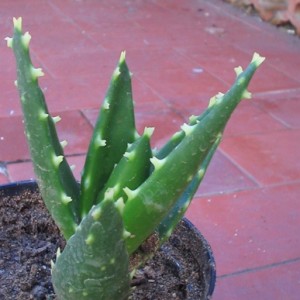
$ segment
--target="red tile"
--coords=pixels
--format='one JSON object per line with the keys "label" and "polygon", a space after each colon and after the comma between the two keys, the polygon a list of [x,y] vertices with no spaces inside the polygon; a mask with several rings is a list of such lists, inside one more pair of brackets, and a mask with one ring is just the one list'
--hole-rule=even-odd
{"label": "red tile", "polygon": [[9,175],[10,182],[14,182],[28,180],[34,180],[35,178],[35,176],[32,163],[31,161],[27,161],[25,162],[24,162],[8,164],[7,167]]}
{"label": "red tile", "polygon": [[[10,181],[12,182],[35,179],[35,176],[32,163],[31,161],[27,161],[25,162],[8,164],[7,167],[8,172]],[[84,163],[85,156],[80,155],[82,156],[71,156],[67,157],[67,160],[70,166],[74,166],[75,167],[73,171],[74,175],[77,180],[80,180],[81,176],[81,173]]]}
{"label": "red tile", "polygon": [[261,189],[257,189],[235,193],[216,196],[196,198],[193,201],[187,213],[187,216],[207,238],[211,245],[215,255],[218,275],[220,276],[258,267],[273,264],[292,259],[299,258],[300,237],[298,233],[300,224],[300,204],[299,200],[300,188],[299,183]]}
{"label": "red tile", "polygon": [[227,156],[246,172],[262,185],[279,184],[295,181],[300,179],[300,154],[299,150],[300,130],[282,130],[261,134],[249,135],[230,137],[225,137],[220,146]]}
{"label": "red tile", "polygon": [[[271,132],[277,130],[285,129],[288,127],[278,119],[273,117],[273,115],[268,113],[268,111],[261,107],[261,99],[259,96],[253,95],[253,99],[249,100],[245,100],[240,103],[238,107],[232,115],[230,120],[228,123],[223,136],[241,135],[246,134],[254,134]],[[199,114],[203,112],[207,107],[209,102],[207,99],[203,100],[193,98],[191,99],[187,98],[183,104],[187,104],[185,110],[179,110],[185,117],[187,117],[193,114]]]}
{"label": "red tile", "polygon": [[[264,55],[266,56],[268,60],[274,67],[275,68],[279,70],[283,73],[297,81],[298,81],[298,88],[300,85],[300,62],[299,55],[300,47],[298,42],[298,46],[296,51],[291,53],[286,48],[281,51],[279,51],[276,53],[269,53],[266,51]],[[284,59],[281,58],[284,57]]]}
{"label": "red tile", "polygon": [[77,156],[71,156],[67,157],[67,162],[68,160],[69,165],[74,167],[73,172],[74,175],[77,180],[80,181],[81,177],[81,172],[82,172],[85,160],[85,155],[81,155]]}
{"label": "red tile", "polygon": [[0,185],[3,184],[8,183],[9,181],[7,169],[7,165],[4,164],[0,162]]}
{"label": "red tile", "polygon": [[167,102],[170,106],[171,107],[181,115],[183,116],[186,122],[188,122],[191,115],[195,115],[197,116],[202,114],[207,108],[209,104],[209,99],[213,96],[206,94],[198,94],[200,95],[193,96],[191,95],[187,96],[183,96],[175,97],[177,96],[168,97]]}
{"label": "red tile", "polygon": [[225,299],[238,300],[267,299],[280,300],[285,299],[294,300],[298,300],[300,291],[300,261],[298,260],[269,267],[255,270],[248,272],[218,279],[217,282],[216,289],[213,295],[213,300],[221,300]]}
{"label": "red tile", "polygon": [[180,66],[193,68],[194,64],[188,59],[176,51],[170,48],[163,48],[165,47],[157,48],[153,48],[147,49],[134,49],[127,51],[127,61],[129,66],[131,70],[134,74],[138,74],[138,72],[143,72],[147,71],[155,73],[160,72],[163,70],[177,69]]}
{"label": "red tile", "polygon": [[[38,49],[38,54],[40,59],[44,64],[49,72],[48,74],[56,78],[63,79],[71,78],[88,82],[90,78],[96,75],[102,79],[106,77],[109,79],[119,59],[119,54],[107,54],[105,51],[98,48],[88,41],[83,43],[79,48],[70,50],[58,47],[55,52],[50,55],[49,50],[45,51],[44,49]],[[90,85],[89,89],[94,89],[98,87]]]}
{"label": "red tile", "polygon": [[[61,122],[57,123],[57,129],[60,140],[67,140],[68,144],[65,149],[66,154],[75,154],[86,153],[92,129],[91,127],[85,119],[78,111],[70,111],[68,112],[61,112],[57,114],[53,113],[53,116],[59,115],[62,119]],[[0,145],[1,143],[0,152],[1,160],[9,162],[11,161],[26,160],[30,158],[26,140],[24,134],[24,132],[21,115],[16,117],[2,118],[0,120]]]}
{"label": "red tile", "polygon": [[126,14],[129,10],[131,6],[130,3],[115,1],[103,2],[100,4],[97,2],[91,1],[87,2],[77,1],[72,1],[62,2],[58,0],[54,0],[56,1],[51,1],[50,6],[55,10],[59,12],[68,18],[74,20],[72,21],[78,23],[82,26],[81,21],[83,23],[97,25],[100,23],[109,23],[114,24],[118,22],[124,18],[127,18]]}
{"label": "red tile", "polygon": [[280,122],[286,126],[292,128],[300,128],[300,120],[299,116],[300,112],[300,89],[295,90],[279,93],[260,95],[257,96],[258,100],[256,104],[267,113],[279,122]]}
{"label": "red tile", "polygon": [[19,97],[18,93],[15,89],[15,87],[9,87],[11,88],[7,88],[7,90],[2,93],[0,93],[0,118],[2,118],[19,115],[21,114],[21,106],[19,102]]}
{"label": "red tile", "polygon": [[99,31],[95,33],[91,33],[91,38],[101,45],[105,49],[111,51],[121,51],[125,50],[129,52],[133,49],[142,49],[146,52],[150,47],[161,47],[162,45],[166,45],[168,40],[167,37],[160,37],[158,36],[155,38],[134,24],[128,22],[125,26],[115,27],[115,30],[111,29],[107,32]]}
{"label": "red tile", "polygon": [[155,129],[153,134],[151,138],[151,145],[154,149],[155,147],[159,148],[165,144],[171,137],[174,133],[180,130],[180,126],[184,123],[182,117],[172,111],[162,111],[159,113],[136,113],[136,125],[139,133],[143,132],[145,127],[154,127]]}
{"label": "red tile", "polygon": [[44,81],[41,85],[44,90],[45,95],[50,111],[57,111],[76,110],[82,108],[97,107],[104,97],[110,78],[105,79],[105,82],[101,80],[98,75],[94,75],[88,78],[75,77],[64,79],[60,79],[52,80],[48,79]]}
{"label": "red tile", "polygon": [[[252,56],[247,54],[231,45],[225,44],[220,47],[216,44],[221,42],[216,40],[213,45],[206,45],[202,44],[198,45],[185,46],[177,49],[179,53],[189,58],[201,69],[212,74],[219,79],[231,85],[234,81],[236,77],[234,70],[234,68],[239,66],[246,67],[251,60]],[[210,55],[214,59],[209,59]]]}
{"label": "red tile", "polygon": [[239,106],[233,114],[225,130],[225,136],[237,135],[250,134],[257,134],[266,133],[279,130],[286,129],[286,126],[276,119],[273,118],[268,112],[256,107],[260,105],[260,99],[253,94],[253,99],[249,100],[250,101],[245,100],[240,103]]}
{"label": "red tile", "polygon": [[136,113],[146,112],[147,113],[152,113],[164,111],[169,109],[169,103],[168,103],[161,98],[159,94],[158,94],[154,91],[148,86],[146,84],[139,80],[135,74],[133,74],[132,81],[132,91],[134,104]]}
{"label": "red tile", "polygon": [[26,141],[21,117],[10,116],[12,117],[2,118],[0,120],[0,153],[1,161],[7,162],[12,161],[28,159],[29,157],[29,153]]}
{"label": "red tile", "polygon": [[[183,124],[183,120],[181,116],[170,110],[163,110],[159,112],[148,113],[144,111],[140,112],[136,111],[135,115],[136,119],[136,127],[140,135],[143,133],[145,127],[155,127],[153,135],[151,139],[151,144],[153,148],[162,146],[173,134],[179,130],[181,125]],[[87,118],[93,126],[96,122],[98,115],[98,110],[85,110],[84,113]]]}
{"label": "red tile", "polygon": [[61,117],[61,121],[57,125],[57,129],[60,140],[66,140],[68,143],[65,149],[65,153],[66,155],[86,153],[90,140],[92,133],[92,128],[86,119],[82,116],[80,112],[76,111],[69,111],[67,112],[62,112],[57,114]]}
{"label": "red tile", "polygon": [[164,99],[167,101],[172,101],[172,103],[176,103],[175,108],[180,99],[181,103],[181,107],[184,107],[184,98],[190,97],[199,98],[204,95],[208,99],[216,94],[221,90],[225,90],[227,89],[226,85],[215,78],[206,72],[199,73],[194,71],[190,68],[179,68],[177,69],[167,70],[163,70],[157,73],[143,72],[139,72],[137,77],[144,82],[156,92]]}
{"label": "red tile", "polygon": [[[56,6],[75,24],[93,41],[99,46],[106,49],[120,51],[126,49],[145,48],[150,44],[160,44],[157,38],[150,40],[147,37],[147,33],[139,25],[134,22],[136,18],[135,14],[139,5],[137,2],[134,6],[130,3],[112,3],[110,0],[109,4],[101,4],[101,9],[99,10],[98,4],[90,3],[82,5],[82,3],[72,3],[72,5],[66,5],[57,1],[51,6]],[[150,3],[144,3],[141,7],[141,11],[147,14],[152,12],[148,9],[152,10],[158,7]],[[162,38],[160,42],[165,42]],[[138,14],[139,18],[142,14]]]}
{"label": "red tile", "polygon": [[[178,51],[187,57],[189,57],[197,63],[200,69],[202,68],[219,79],[231,85],[234,82],[235,78],[234,68],[241,65],[244,69],[250,62],[254,52],[259,52],[262,56],[266,56],[266,54],[258,49],[255,51],[246,53],[235,46],[225,44],[221,47],[205,47],[201,46],[195,47],[196,46],[190,48],[186,46],[182,49],[179,48]],[[294,88],[299,88],[299,82],[294,78],[289,77],[288,75],[274,68],[277,64],[270,58],[266,57],[266,60],[256,73],[253,78],[248,89],[252,92],[260,92],[272,90],[278,90]],[[207,59],[210,55],[214,59]]]}
{"label": "red tile", "polygon": [[238,168],[219,151],[217,151],[214,156],[208,168],[204,178],[196,194],[197,196],[206,195],[227,193],[236,191],[243,190],[251,189],[257,187],[257,183],[256,183]]}

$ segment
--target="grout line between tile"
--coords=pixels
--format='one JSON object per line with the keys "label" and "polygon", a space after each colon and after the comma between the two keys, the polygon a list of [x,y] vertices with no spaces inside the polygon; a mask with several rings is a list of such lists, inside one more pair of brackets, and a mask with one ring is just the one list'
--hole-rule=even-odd
{"label": "grout line between tile", "polygon": [[83,111],[85,109],[81,109],[79,110],[78,110],[80,115],[81,115],[82,118],[84,118],[84,120],[88,123],[91,128],[91,129],[93,133],[94,127],[91,121],[85,114]]}
{"label": "grout line between tile", "polygon": [[84,37],[85,37],[89,40],[93,42],[95,45],[95,48],[98,48],[102,50],[106,50],[106,48],[99,43],[97,43],[95,44],[95,40],[78,25],[74,20],[74,19],[65,13],[63,11],[50,1],[49,0],[48,4],[51,8],[54,11],[64,17],[68,20],[68,22],[78,29],[83,36]]}
{"label": "grout line between tile", "polygon": [[255,184],[259,187],[263,187],[263,185],[249,172],[244,168],[237,163],[233,158],[220,147],[219,146],[219,150],[232,164],[246,176]]}
{"label": "grout line between tile", "polygon": [[274,96],[282,94],[284,97],[284,94],[292,93],[297,92],[295,93],[300,93],[300,89],[298,88],[289,88],[291,89],[274,90],[259,92],[257,92],[253,93],[253,98],[256,97],[269,96],[276,95]]}
{"label": "grout line between tile", "polygon": [[[243,14],[243,10],[228,3],[224,3],[224,5],[220,5],[212,2],[215,2],[213,1],[206,1],[206,4],[216,11],[217,13],[226,14],[228,18],[233,19],[247,26],[248,26],[257,31],[262,31],[270,36],[273,34],[265,30],[263,30],[257,25],[255,25],[259,22],[252,22],[253,18],[246,14]],[[236,16],[232,11],[229,10],[232,10],[239,15]],[[264,25],[268,26],[268,22]],[[260,17],[258,17],[258,20],[260,20]]]}
{"label": "grout line between tile", "polygon": [[300,257],[298,257],[296,258],[287,260],[270,264],[261,266],[254,268],[250,268],[234,272],[217,276],[218,279],[220,279],[237,276],[244,274],[251,273],[264,270],[271,269],[282,265],[286,265],[294,263],[300,262]]}
{"label": "grout line between tile", "polygon": [[136,77],[136,79],[142,83],[151,90],[152,93],[157,96],[168,109],[170,109],[170,111],[176,114],[180,117],[181,117],[183,122],[184,122],[184,118],[180,112],[166,99],[164,98],[166,97],[161,96],[159,92],[152,88],[152,86],[148,84],[143,80],[140,78]]}

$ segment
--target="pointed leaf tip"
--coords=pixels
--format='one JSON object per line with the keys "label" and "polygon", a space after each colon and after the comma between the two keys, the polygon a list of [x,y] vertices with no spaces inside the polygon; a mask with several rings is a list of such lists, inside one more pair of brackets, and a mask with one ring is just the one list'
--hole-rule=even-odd
{"label": "pointed leaf tip", "polygon": [[150,138],[152,135],[155,129],[154,127],[145,127],[144,131],[144,135],[145,135]]}
{"label": "pointed leaf tip", "polygon": [[122,51],[120,57],[120,61],[119,59],[120,63],[121,63],[125,61],[126,55],[126,51]]}
{"label": "pointed leaf tip", "polygon": [[265,59],[265,57],[260,56],[256,51],[253,55],[253,57],[251,63],[254,63],[256,66],[257,67],[261,65]]}
{"label": "pointed leaf tip", "polygon": [[14,28],[19,31],[22,31],[22,17],[16,18],[14,16],[13,20]]}

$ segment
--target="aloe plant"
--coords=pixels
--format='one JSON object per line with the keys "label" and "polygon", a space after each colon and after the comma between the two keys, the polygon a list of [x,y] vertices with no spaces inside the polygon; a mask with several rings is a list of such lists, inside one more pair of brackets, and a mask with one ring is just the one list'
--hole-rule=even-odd
{"label": "aloe plant", "polygon": [[144,262],[170,235],[184,214],[195,193],[220,142],[226,125],[232,113],[243,98],[250,98],[251,94],[246,89],[253,75],[264,59],[255,53],[251,62],[244,71],[239,67],[235,69],[237,77],[231,88],[224,94],[219,94],[210,99],[208,108],[199,116],[192,116],[189,122],[181,127],[159,151],[152,151],[149,141],[154,128],[146,128],[141,136],[136,132],[131,87],[131,76],[125,61],[124,51],[112,76],[111,82],[99,113],[87,154],[80,184],[76,181],[64,155],[65,141],[60,142],[56,133],[55,124],[61,118],[51,117],[37,79],[44,74],[40,68],[33,67],[29,51],[30,33],[22,33],[22,18],[14,19],[14,33],[12,38],[6,38],[8,47],[13,49],[17,65],[17,76],[16,85],[19,91],[24,118],[25,131],[39,187],[46,206],[67,241],[66,246],[62,253],[58,251],[55,263],[52,267],[52,280],[55,291],[59,299],[126,299],[130,292],[130,277],[135,266],[129,267],[130,256],[138,254],[143,244],[151,238],[155,241],[152,252],[140,256],[140,263]]}

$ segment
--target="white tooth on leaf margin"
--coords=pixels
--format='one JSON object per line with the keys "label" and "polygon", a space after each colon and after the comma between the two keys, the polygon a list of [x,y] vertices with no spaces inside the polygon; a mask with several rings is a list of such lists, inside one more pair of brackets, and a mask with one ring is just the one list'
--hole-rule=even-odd
{"label": "white tooth on leaf margin", "polygon": [[39,114],[39,119],[42,120],[46,120],[49,116],[49,114],[43,111],[42,110]]}
{"label": "white tooth on leaf margin", "polygon": [[241,66],[237,66],[239,67],[234,68],[234,70],[236,74],[236,76],[239,76],[243,71],[242,67]]}
{"label": "white tooth on leaf margin", "polygon": [[121,72],[119,67],[118,67],[114,70],[113,74],[112,78],[113,76],[113,80],[115,80],[120,76]]}
{"label": "white tooth on leaf margin", "polygon": [[106,146],[106,141],[104,138],[103,140],[100,134],[98,134],[95,140],[95,145],[98,147],[102,147]]}
{"label": "white tooth on leaf margin", "polygon": [[115,193],[115,189],[113,188],[108,188],[105,193],[104,196],[104,201],[109,201],[113,200],[114,195]]}
{"label": "white tooth on leaf margin", "polygon": [[101,217],[102,211],[101,207],[98,207],[94,208],[94,209],[91,214],[92,218],[96,221],[99,221]]}
{"label": "white tooth on leaf margin", "polygon": [[133,159],[135,155],[135,151],[130,151],[132,152],[126,152],[122,155],[127,158],[129,159],[127,160],[132,160]]}
{"label": "white tooth on leaf margin", "polygon": [[52,271],[55,267],[55,264],[51,258],[50,263],[51,269],[51,273],[52,275]]}
{"label": "white tooth on leaf margin", "polygon": [[6,37],[5,39],[7,43],[7,47],[12,48],[13,46],[13,38],[9,37]]}
{"label": "white tooth on leaf margin", "polygon": [[60,143],[63,149],[64,148],[67,146],[68,142],[65,140],[61,141]]}
{"label": "white tooth on leaf margin", "polygon": [[198,172],[197,174],[198,178],[202,179],[205,173],[205,169],[203,168],[201,168]]}
{"label": "white tooth on leaf margin", "polygon": [[150,158],[150,161],[154,167],[155,170],[157,170],[162,167],[165,162],[167,158],[161,159],[156,158],[158,157],[152,156],[154,157]]}
{"label": "white tooth on leaf margin", "polygon": [[192,125],[196,123],[197,121],[197,116],[193,115],[192,114],[189,118],[189,123]]}
{"label": "white tooth on leaf margin", "polygon": [[103,104],[103,109],[108,110],[110,107],[110,105],[106,99]]}
{"label": "white tooth on leaf margin", "polygon": [[31,34],[30,36],[29,32],[27,32],[21,37],[23,46],[27,49],[28,49],[31,38]]}
{"label": "white tooth on leaf margin", "polygon": [[71,202],[72,200],[73,199],[65,194],[62,194],[62,195],[61,199],[64,204],[67,204]]}
{"label": "white tooth on leaf margin", "polygon": [[242,95],[242,98],[247,99],[251,99],[252,95],[251,92],[250,92],[247,90],[245,90]]}
{"label": "white tooth on leaf margin", "polygon": [[185,123],[181,126],[181,128],[184,132],[186,135],[187,136],[191,134],[193,130],[195,125],[189,125]]}
{"label": "white tooth on leaf margin", "polygon": [[124,200],[121,196],[115,203],[115,207],[116,207],[122,216],[124,209],[125,205]]}
{"label": "white tooth on leaf margin", "polygon": [[95,240],[95,236],[91,233],[89,233],[85,241],[86,245],[91,246],[93,243],[94,245]]}
{"label": "white tooth on leaf margin", "polygon": [[60,246],[59,248],[58,246],[56,253],[56,259],[59,258],[59,257],[61,254]]}
{"label": "white tooth on leaf margin", "polygon": [[59,123],[57,122],[61,121],[61,117],[59,116],[54,116],[56,117],[52,117],[52,119],[54,123]]}
{"label": "white tooth on leaf margin", "polygon": [[137,194],[138,193],[137,190],[132,190],[127,187],[126,187],[124,188],[123,189],[123,190],[127,196],[129,201],[134,198],[135,198],[135,197]]}
{"label": "white tooth on leaf margin", "polygon": [[45,76],[44,75],[44,73],[41,68],[37,68],[31,67],[31,73],[32,77],[34,80],[38,78],[39,77]]}
{"label": "white tooth on leaf margin", "polygon": [[55,155],[53,157],[53,162],[56,167],[58,167],[63,160],[64,159],[63,155],[57,155],[59,156]]}
{"label": "white tooth on leaf margin", "polygon": [[123,234],[123,238],[126,239],[130,237],[131,235],[131,234],[128,230],[127,232],[124,228]]}

